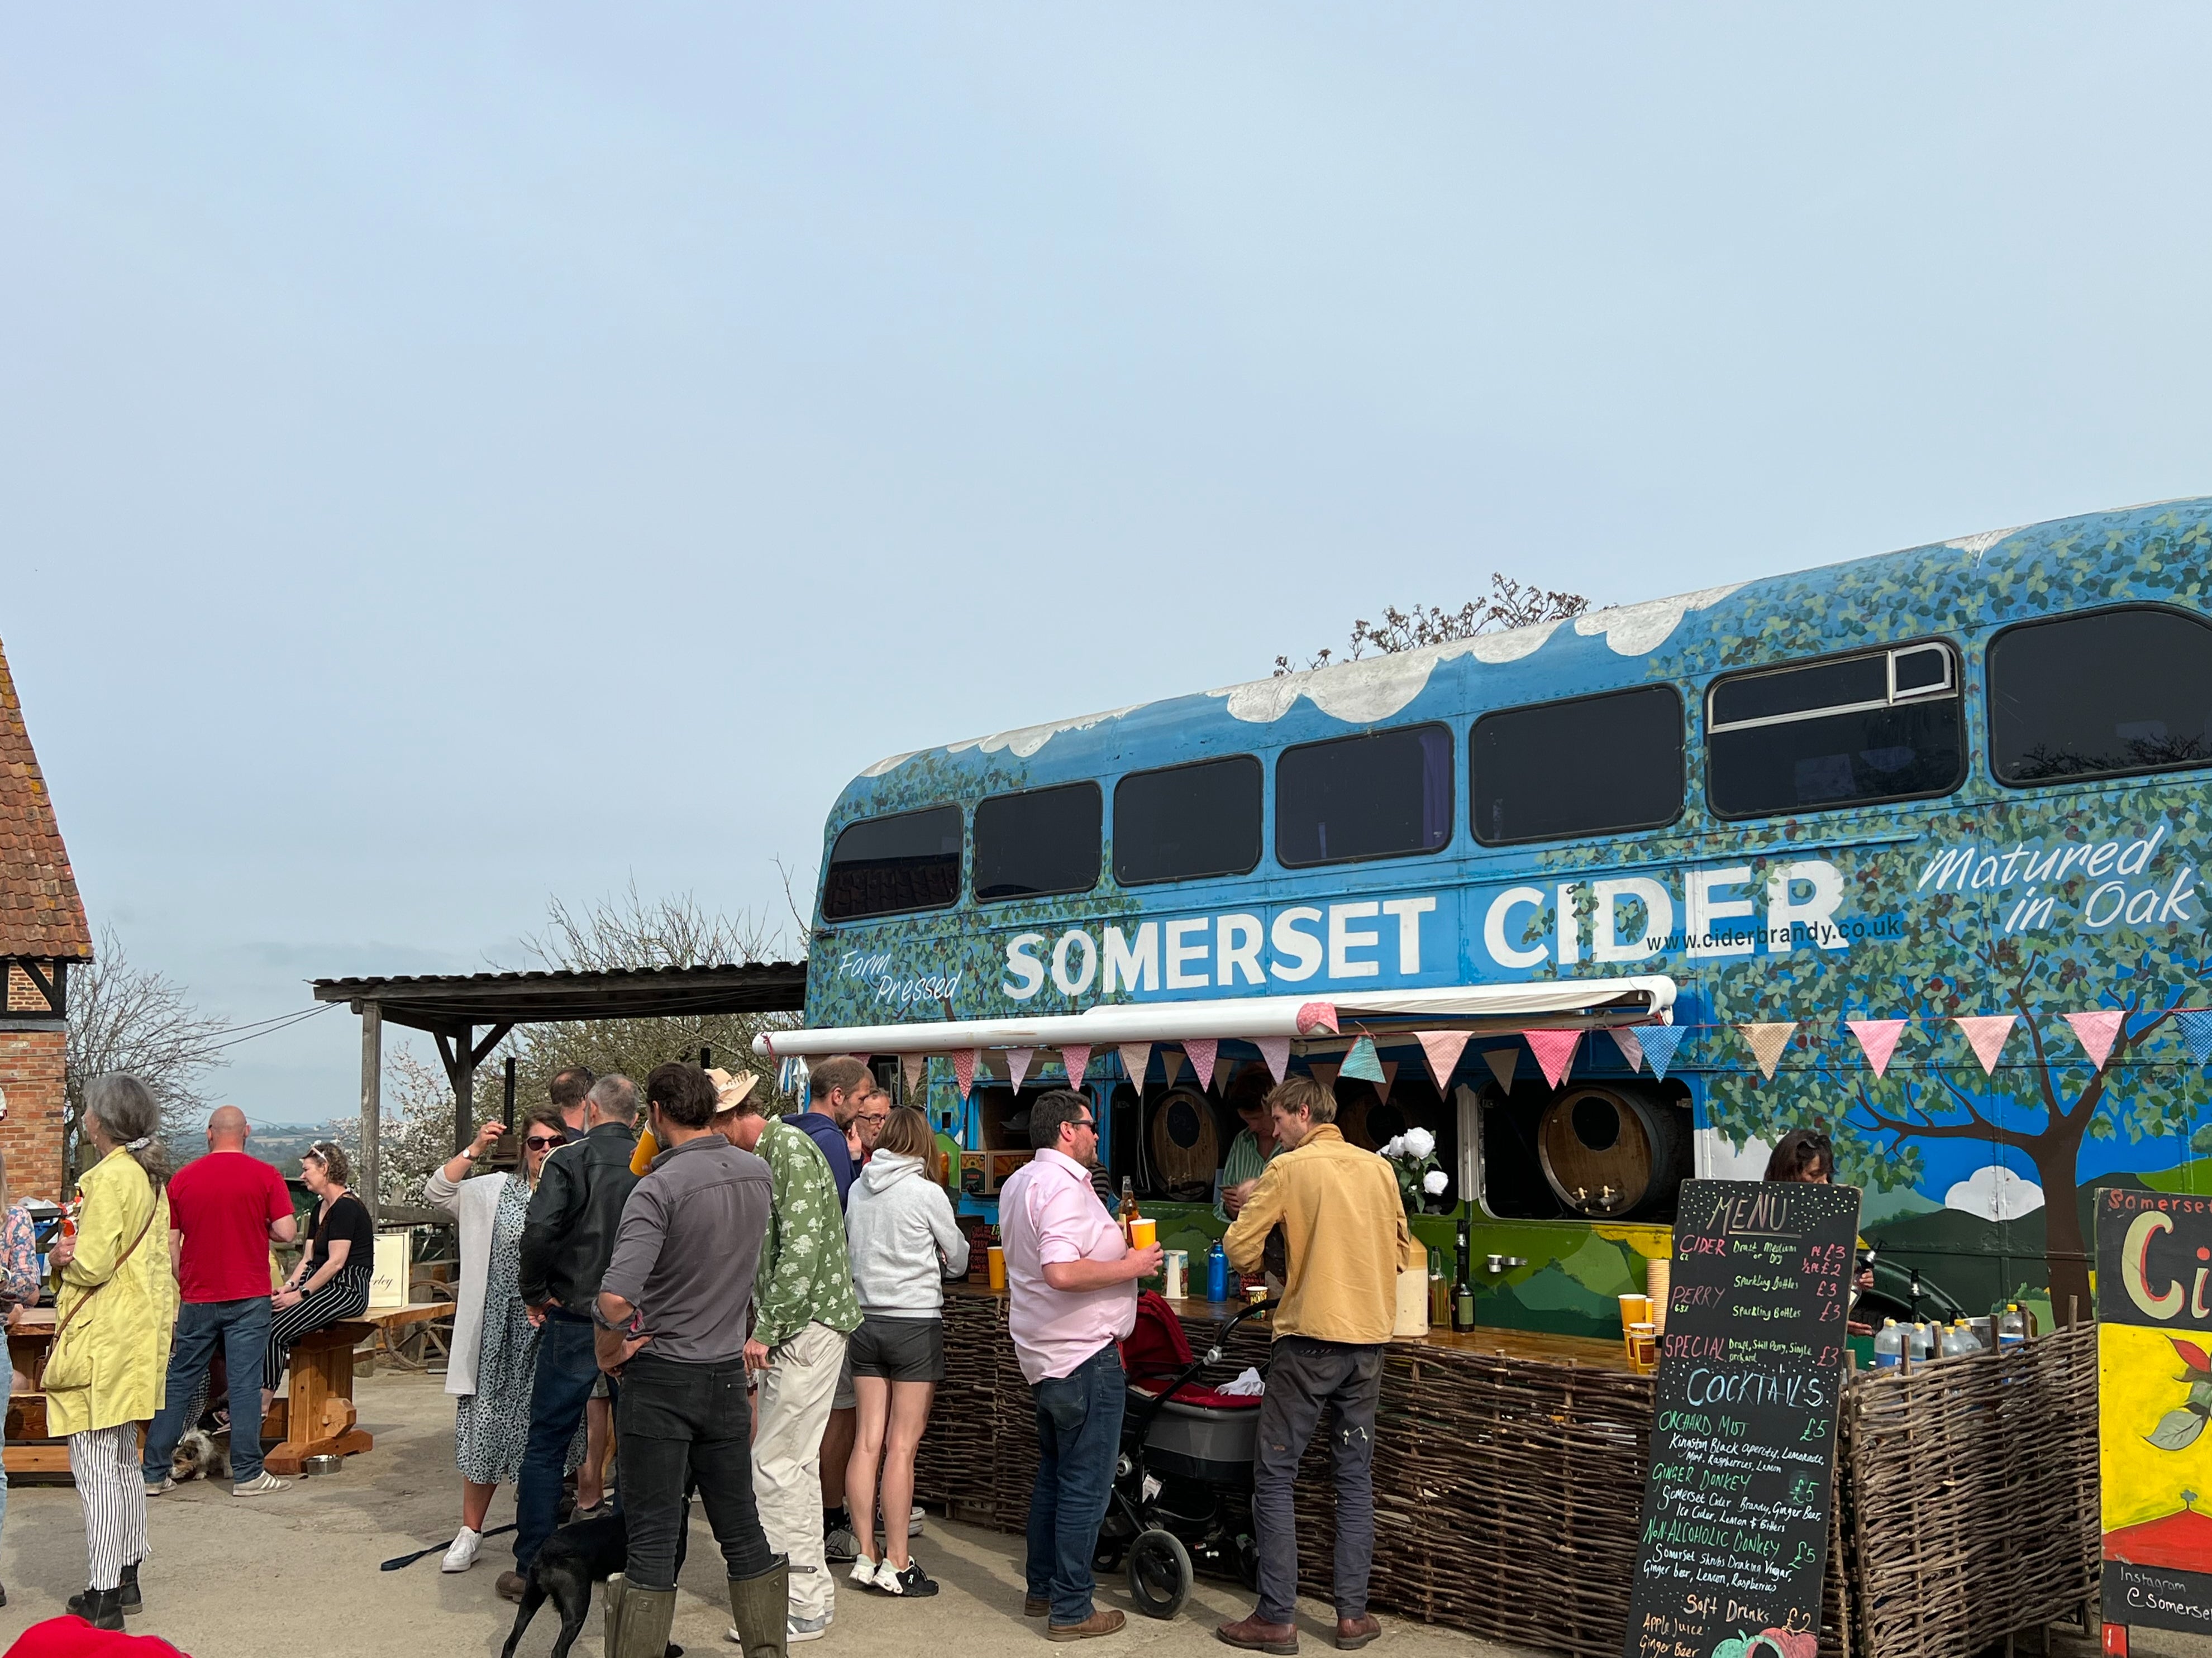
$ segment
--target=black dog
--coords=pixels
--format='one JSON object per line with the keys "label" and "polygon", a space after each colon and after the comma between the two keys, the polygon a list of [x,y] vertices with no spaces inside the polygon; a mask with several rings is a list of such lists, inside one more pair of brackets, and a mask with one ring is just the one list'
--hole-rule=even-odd
{"label": "black dog", "polygon": [[[560,1528],[544,1543],[532,1565],[514,1626],[500,1657],[513,1658],[517,1644],[541,1605],[550,1598],[561,1615],[562,1626],[550,1658],[567,1658],[588,1616],[593,1583],[624,1569],[627,1552],[626,1521],[619,1513],[568,1524]],[[683,1648],[671,1643],[665,1658],[681,1658]]]}

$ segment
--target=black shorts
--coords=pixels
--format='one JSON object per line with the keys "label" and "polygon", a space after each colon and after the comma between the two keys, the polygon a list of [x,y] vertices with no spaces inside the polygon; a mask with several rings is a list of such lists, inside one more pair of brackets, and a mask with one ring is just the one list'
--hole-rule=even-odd
{"label": "black shorts", "polygon": [[866,1315],[848,1339],[848,1356],[853,1375],[905,1382],[943,1382],[945,1376],[942,1320],[939,1318],[902,1319]]}

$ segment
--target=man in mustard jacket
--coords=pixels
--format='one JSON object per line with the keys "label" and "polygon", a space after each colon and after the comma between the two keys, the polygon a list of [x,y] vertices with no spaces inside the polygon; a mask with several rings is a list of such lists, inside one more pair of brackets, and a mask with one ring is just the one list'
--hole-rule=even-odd
{"label": "man in mustard jacket", "polygon": [[1334,1594],[1338,1649],[1364,1648],[1380,1633],[1365,1605],[1374,1542],[1371,1467],[1383,1347],[1395,1321],[1398,1273],[1416,1261],[1395,1176],[1382,1157],[1346,1144],[1334,1124],[1334,1096],[1311,1077],[1293,1077],[1270,1091],[1267,1103],[1282,1150],[1270,1161],[1223,1241],[1230,1261],[1248,1278],[1259,1272],[1268,1235],[1280,1226],[1286,1243],[1285,1288],[1273,1318],[1273,1344],[1259,1422],[1253,1506],[1259,1552],[1259,1604],[1251,1617],[1218,1627],[1218,1638],[1232,1646],[1277,1655],[1296,1654],[1297,1534],[1292,1489],[1298,1462],[1325,1409],[1330,1413],[1336,1520]]}
{"label": "man in mustard jacket", "polygon": [[82,1202],[74,1236],[59,1242],[52,1254],[62,1279],[56,1305],[58,1333],[42,1376],[48,1434],[68,1438],[71,1471],[84,1515],[90,1576],[88,1588],[69,1606],[101,1629],[120,1630],[124,1609],[138,1606],[137,1566],[146,1554],[146,1497],[135,1429],[161,1407],[179,1295],[170,1263],[169,1217],[158,1137],[160,1108],[149,1090],[135,1078],[116,1074],[94,1078],[88,1086],[82,1135],[99,1160],[78,1179]]}

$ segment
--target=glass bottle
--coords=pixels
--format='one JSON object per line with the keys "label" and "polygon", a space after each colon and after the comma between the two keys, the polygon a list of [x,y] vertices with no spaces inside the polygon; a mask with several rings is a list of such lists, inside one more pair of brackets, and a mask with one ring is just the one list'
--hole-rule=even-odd
{"label": "glass bottle", "polygon": [[1441,1250],[1431,1248],[1427,1251],[1430,1322],[1431,1329],[1443,1330],[1453,1323],[1453,1299],[1449,1284],[1443,1272]]}
{"label": "glass bottle", "polygon": [[1133,1176],[1124,1175],[1121,1183],[1118,1214],[1118,1218],[1125,1244],[1131,1242],[1131,1224],[1139,1218],[1133,1190]]}

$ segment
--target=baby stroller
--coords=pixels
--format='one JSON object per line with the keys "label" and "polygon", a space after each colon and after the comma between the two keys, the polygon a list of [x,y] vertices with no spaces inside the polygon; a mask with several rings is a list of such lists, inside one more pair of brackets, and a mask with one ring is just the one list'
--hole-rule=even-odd
{"label": "baby stroller", "polygon": [[1160,1297],[1148,1291],[1139,1297],[1134,1328],[1121,1347],[1128,1382],[1120,1460],[1094,1562],[1096,1570],[1109,1572],[1126,1563],[1131,1594],[1139,1609],[1153,1618],[1170,1619],[1182,1607],[1193,1585],[1196,1566],[1256,1585],[1257,1558],[1250,1505],[1261,1396],[1226,1394],[1193,1380],[1207,1364],[1219,1363],[1229,1332],[1239,1322],[1276,1306],[1274,1300],[1247,1306],[1217,1327],[1206,1353],[1195,1357],[1180,1322]]}

